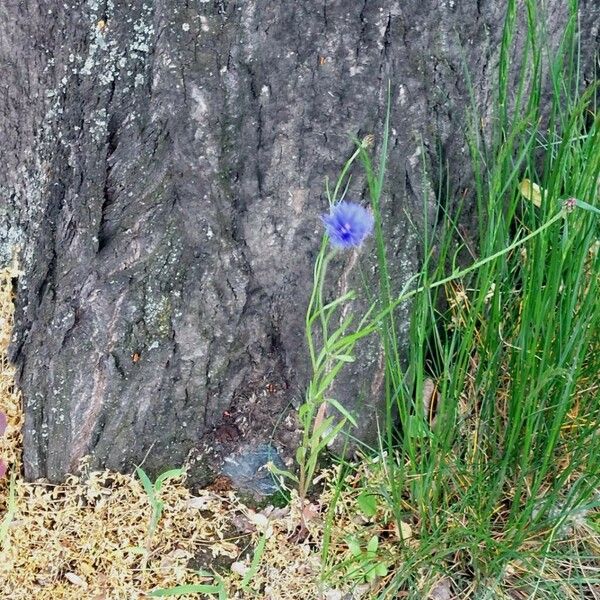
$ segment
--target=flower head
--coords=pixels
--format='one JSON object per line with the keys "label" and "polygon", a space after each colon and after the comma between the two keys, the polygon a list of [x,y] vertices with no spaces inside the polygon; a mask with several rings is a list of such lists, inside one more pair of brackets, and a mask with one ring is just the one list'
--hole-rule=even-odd
{"label": "flower head", "polygon": [[374,221],[372,213],[360,205],[353,202],[342,201],[332,206],[330,214],[323,215],[322,219],[324,223],[326,231],[330,238],[332,246],[344,248],[356,247],[360,246],[366,237],[372,233]]}

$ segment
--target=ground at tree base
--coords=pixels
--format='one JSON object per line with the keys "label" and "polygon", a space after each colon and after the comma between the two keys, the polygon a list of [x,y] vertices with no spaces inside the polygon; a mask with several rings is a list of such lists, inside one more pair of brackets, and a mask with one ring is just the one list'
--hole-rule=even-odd
{"label": "ground at tree base", "polygon": [[[107,471],[88,473],[83,464],[81,476],[72,476],[64,484],[28,483],[21,476],[21,428],[23,419],[21,399],[13,383],[14,371],[6,357],[12,322],[11,278],[17,274],[6,269],[0,276],[0,405],[7,414],[9,424],[6,435],[0,441],[0,454],[9,464],[9,476],[0,483],[0,598],[51,600],[83,598],[98,600],[144,598],[152,590],[186,584],[216,584],[214,577],[198,575],[198,570],[219,575],[229,598],[270,598],[274,600],[323,598],[332,599],[370,597],[381,582],[371,585],[351,581],[334,588],[320,584],[322,568],[320,557],[326,508],[332,500],[333,485],[326,484],[320,498],[305,509],[310,535],[300,542],[294,537],[299,519],[298,504],[283,508],[267,507],[259,512],[248,507],[231,491],[217,481],[212,487],[192,495],[181,478],[167,481],[161,494],[165,509],[152,539],[147,535],[152,508],[137,476]],[[332,547],[347,548],[342,537],[374,528],[374,524],[357,514],[353,494],[348,492],[347,499],[340,498],[332,530]],[[242,581],[250,567],[255,548],[264,535],[267,541],[256,572],[243,590]],[[391,528],[379,547],[390,555],[398,553],[398,540]],[[333,484],[337,475],[332,469],[320,474]]]}
{"label": "ground at tree base", "polygon": [[[321,494],[304,507],[303,514],[310,533],[299,540],[300,505],[296,496],[284,509],[269,506],[260,510],[249,508],[222,480],[194,494],[186,487],[183,478],[167,480],[160,495],[165,508],[153,536],[147,535],[153,509],[137,476],[107,471],[89,472],[83,463],[81,476],[71,476],[64,484],[28,483],[21,477],[22,425],[23,419],[21,399],[13,384],[14,372],[6,357],[12,322],[11,280],[17,273],[7,269],[0,274],[0,406],[8,416],[7,434],[0,439],[0,455],[9,465],[9,476],[0,482],[0,599],[53,599],[131,600],[148,597],[151,591],[183,585],[204,584],[222,589],[222,598],[264,598],[268,600],[345,600],[382,597],[414,598],[415,589],[385,597],[379,595],[406,559],[406,551],[419,546],[415,511],[406,505],[407,521],[399,529],[390,512],[380,505],[371,512],[364,490],[384,484],[384,472],[377,460],[364,462],[349,473],[342,486],[336,485],[340,470],[330,467],[319,474]],[[422,582],[422,598],[429,600],[449,600],[453,598],[478,598],[474,584],[458,590],[451,578],[424,568],[416,580]],[[506,566],[506,575],[494,598],[530,599],[529,588],[521,582],[528,567],[517,560]],[[600,544],[589,525],[583,522],[566,543],[576,544],[584,540],[598,559],[580,570],[593,579],[600,563]],[[366,582],[370,561],[366,549],[359,547],[377,537],[376,561],[387,564],[387,574]],[[548,565],[547,577],[569,577],[570,564],[563,573]],[[330,546],[326,563],[322,562],[321,553],[326,537]],[[600,589],[590,586],[590,598],[600,597]],[[186,594],[179,598],[208,597],[202,594]],[[323,572],[329,571],[328,584],[322,582]]]}

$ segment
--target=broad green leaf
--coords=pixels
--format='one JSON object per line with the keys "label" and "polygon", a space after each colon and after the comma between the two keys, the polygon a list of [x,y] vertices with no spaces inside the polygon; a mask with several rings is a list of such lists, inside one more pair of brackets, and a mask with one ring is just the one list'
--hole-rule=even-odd
{"label": "broad green leaf", "polygon": [[306,448],[303,446],[301,446],[297,448],[296,453],[296,461],[297,463],[301,463],[305,460],[306,454]]}
{"label": "broad green leaf", "polygon": [[363,514],[368,517],[371,518],[375,516],[377,512],[377,497],[374,495],[367,492],[361,492],[358,497],[357,500],[358,505]]}
{"label": "broad green leaf", "polygon": [[367,551],[374,554],[377,552],[378,546],[378,538],[376,535],[372,536],[367,544]]}
{"label": "broad green leaf", "polygon": [[346,540],[348,546],[351,553],[354,557],[360,557],[362,553],[361,550],[360,545],[358,541],[355,537],[348,537]]}

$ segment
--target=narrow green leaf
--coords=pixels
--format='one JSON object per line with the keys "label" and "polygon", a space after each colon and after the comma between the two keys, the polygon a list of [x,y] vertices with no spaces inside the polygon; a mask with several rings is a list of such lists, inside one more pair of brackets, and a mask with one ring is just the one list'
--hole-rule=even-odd
{"label": "narrow green leaf", "polygon": [[224,591],[222,583],[217,585],[211,584],[192,584],[176,586],[172,588],[164,589],[158,589],[148,593],[148,595],[152,597],[170,597],[193,593],[214,594],[220,594]]}
{"label": "narrow green leaf", "polygon": [[576,206],[585,210],[593,212],[600,214],[600,209],[597,208],[584,201],[576,199]]}
{"label": "narrow green leaf", "polygon": [[123,551],[138,555],[147,555],[149,551],[145,548],[137,546],[130,546],[125,548],[124,547]]}
{"label": "narrow green leaf", "polygon": [[334,427],[322,435],[321,440],[317,446],[312,449],[312,454],[317,455],[341,432],[345,425],[347,421],[343,420]]}
{"label": "narrow green leaf", "polygon": [[156,491],[160,491],[164,482],[170,478],[178,478],[184,473],[184,469],[178,468],[180,469],[175,469],[169,470],[163,473],[157,477],[154,487]]}
{"label": "narrow green leaf", "polygon": [[256,549],[255,549],[250,567],[244,576],[241,585],[244,590],[247,587],[252,579],[256,574],[258,570],[264,551],[266,543],[266,536],[262,535],[258,542]]}
{"label": "narrow green leaf", "polygon": [[298,478],[294,474],[289,471],[280,469],[273,462],[269,462],[267,467],[270,472],[276,475],[279,475],[287,478],[297,483],[298,483]]}
{"label": "narrow green leaf", "polygon": [[352,415],[340,402],[335,399],[331,398],[327,398],[326,401],[338,410],[342,415],[344,417],[355,427],[358,425],[355,419]]}
{"label": "narrow green leaf", "polygon": [[355,357],[351,355],[335,355],[332,357],[336,360],[347,363],[351,363],[355,361]]}
{"label": "narrow green leaf", "polygon": [[140,480],[145,491],[151,500],[154,501],[155,493],[154,487],[151,481],[148,477],[144,470],[140,467],[136,467],[136,472]]}
{"label": "narrow green leaf", "polygon": [[331,427],[333,423],[333,417],[330,416],[323,419],[319,426],[314,429],[311,438],[314,443],[315,443],[324,436],[327,435],[327,431],[332,428]]}

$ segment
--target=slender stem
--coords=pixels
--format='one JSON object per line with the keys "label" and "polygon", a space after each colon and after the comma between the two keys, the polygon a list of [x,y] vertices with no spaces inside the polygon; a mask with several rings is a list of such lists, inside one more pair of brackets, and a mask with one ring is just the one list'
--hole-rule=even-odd
{"label": "slender stem", "polygon": [[342,183],[348,172],[352,164],[360,154],[362,149],[362,145],[358,144],[358,146],[350,158],[345,164],[336,183],[332,199],[333,202],[336,202],[337,196]]}
{"label": "slender stem", "polygon": [[505,248],[489,256],[474,263],[468,267],[456,272],[449,276],[405,293],[396,298],[389,306],[374,317],[373,321],[378,322],[397,307],[401,303],[424,291],[437,288],[457,279],[459,279],[492,261],[510,252],[538,235],[551,226],[561,218],[565,216],[566,211],[563,209],[550,220],[523,238],[514,242]]}

